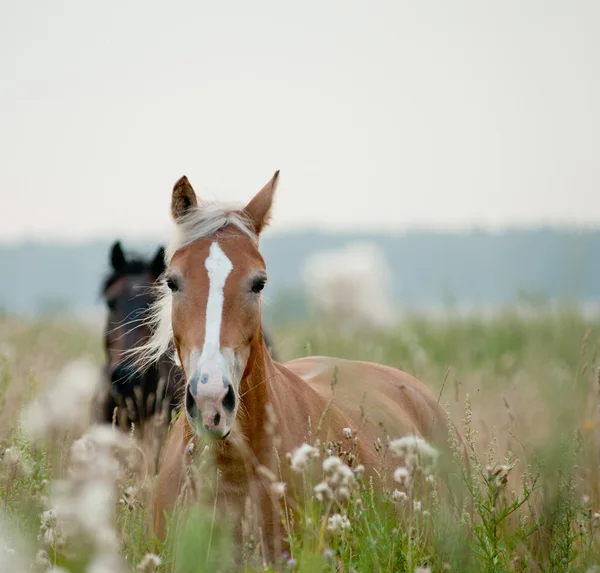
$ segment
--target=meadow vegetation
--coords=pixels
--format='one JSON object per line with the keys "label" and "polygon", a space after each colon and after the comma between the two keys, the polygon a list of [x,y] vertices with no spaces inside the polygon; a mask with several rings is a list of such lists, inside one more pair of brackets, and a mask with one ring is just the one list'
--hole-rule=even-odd
{"label": "meadow vegetation", "polygon": [[[298,514],[292,516],[287,501],[288,487],[273,473],[269,477],[290,547],[283,549],[277,570],[305,572],[411,572],[600,571],[600,379],[597,354],[600,347],[600,320],[585,317],[575,308],[542,308],[526,316],[511,307],[493,318],[447,316],[435,319],[407,315],[393,329],[381,330],[336,322],[291,324],[272,331],[281,360],[308,355],[331,355],[378,362],[401,368],[427,383],[446,406],[465,439],[470,459],[470,472],[457,452],[448,478],[465,503],[453,504],[437,477],[437,455],[428,444],[398,436],[372,446],[393,459],[395,489],[381,491],[373,481],[363,478],[360,460],[351,459],[357,428],[349,428],[332,444],[306,444],[281,461],[305,476]],[[207,500],[219,484],[211,469],[210,446],[189,453],[197,458],[184,492],[191,504],[175,512],[165,544],[155,540],[151,532],[156,440],[140,440],[107,427],[89,427],[85,403],[98,379],[102,353],[100,332],[70,320],[51,319],[28,321],[7,315],[0,318],[0,571],[19,573],[26,571],[88,573],[152,571],[197,572],[262,571],[261,540],[248,520],[241,561],[234,564],[230,526]],[[276,437],[277,420],[264,417]]]}

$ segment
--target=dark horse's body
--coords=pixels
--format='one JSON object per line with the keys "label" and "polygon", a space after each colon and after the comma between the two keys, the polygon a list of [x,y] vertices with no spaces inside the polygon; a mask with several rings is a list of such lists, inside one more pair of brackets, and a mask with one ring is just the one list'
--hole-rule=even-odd
{"label": "dark horse's body", "polygon": [[[174,364],[168,353],[142,371],[137,369],[127,353],[147,341],[150,334],[144,318],[145,313],[156,298],[154,286],[165,270],[164,250],[161,246],[152,259],[146,260],[140,257],[126,257],[118,240],[112,245],[110,259],[111,269],[103,284],[103,296],[108,312],[104,335],[106,360],[103,372],[104,383],[93,405],[93,415],[98,422],[115,423],[124,429],[129,429],[132,423],[140,427],[155,414],[162,414],[162,418],[167,425],[180,405],[180,391],[184,385],[183,375],[179,367]],[[266,337],[268,349],[272,353],[270,338]]]}

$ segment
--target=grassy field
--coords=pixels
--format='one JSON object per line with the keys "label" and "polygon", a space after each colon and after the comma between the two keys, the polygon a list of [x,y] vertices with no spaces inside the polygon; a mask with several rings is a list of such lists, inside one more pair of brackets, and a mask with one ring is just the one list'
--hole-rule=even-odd
{"label": "grassy field", "polygon": [[[330,355],[374,361],[398,367],[425,381],[446,405],[469,445],[472,473],[468,475],[458,457],[453,467],[454,481],[466,495],[467,505],[453,506],[427,479],[421,488],[419,476],[427,468],[399,460],[398,489],[378,494],[374,484],[354,475],[343,492],[335,480],[336,463],[328,460],[321,485],[306,482],[295,532],[289,535],[290,548],[278,563],[279,570],[311,572],[418,571],[496,572],[511,571],[600,571],[600,396],[597,352],[600,346],[600,322],[584,318],[575,309],[543,310],[528,319],[510,308],[494,319],[452,317],[440,321],[408,316],[393,332],[375,332],[331,323],[295,325],[274,331],[275,344],[282,360],[305,355]],[[229,526],[210,506],[200,502],[181,512],[166,544],[157,543],[150,534],[155,439],[146,438],[140,444],[132,437],[87,428],[87,400],[98,375],[93,367],[101,361],[101,334],[81,325],[56,321],[28,322],[7,316],[0,318],[0,508],[0,572],[42,571],[101,572],[138,571],[216,572],[234,570]],[[260,540],[249,534],[244,543],[244,571],[262,570]],[[353,439],[341,435],[334,454],[346,449]],[[191,486],[211,488],[210,480],[190,480]],[[327,455],[321,452],[309,463],[320,466]],[[289,525],[288,515],[283,512],[283,525]]]}

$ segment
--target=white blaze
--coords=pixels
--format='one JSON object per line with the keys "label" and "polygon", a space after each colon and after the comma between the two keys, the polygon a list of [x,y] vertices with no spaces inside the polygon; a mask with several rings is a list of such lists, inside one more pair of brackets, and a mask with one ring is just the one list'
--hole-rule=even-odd
{"label": "white blaze", "polygon": [[220,349],[220,335],[223,311],[224,291],[225,282],[233,267],[231,262],[216,242],[211,245],[209,255],[205,262],[205,267],[208,271],[209,283],[209,291],[206,312],[206,328],[203,355],[218,354]]}
{"label": "white blaze", "polygon": [[228,367],[220,349],[220,337],[223,311],[224,293],[225,282],[234,266],[216,242],[212,242],[209,253],[204,266],[208,270],[209,290],[205,318],[206,326],[204,344],[201,354],[197,362],[195,377],[199,377],[196,382],[199,393],[203,386],[210,386],[210,391],[223,390],[223,375],[229,376]]}

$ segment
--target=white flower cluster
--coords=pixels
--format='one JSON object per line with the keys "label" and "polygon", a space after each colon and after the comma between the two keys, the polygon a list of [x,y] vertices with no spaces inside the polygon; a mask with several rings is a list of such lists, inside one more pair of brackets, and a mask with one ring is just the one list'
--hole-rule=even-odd
{"label": "white flower cluster", "polygon": [[389,445],[393,455],[401,459],[401,464],[412,474],[419,472],[426,476],[430,475],[434,471],[438,456],[437,450],[430,445],[421,437],[413,435],[408,435],[390,442]]}
{"label": "white flower cluster", "polygon": [[5,450],[1,459],[0,460],[4,466],[4,470],[6,473],[6,479],[10,480],[20,475],[27,477],[33,473],[33,466],[29,458],[17,447],[10,447]]}
{"label": "white flower cluster", "polygon": [[347,516],[342,514],[336,513],[329,517],[327,525],[327,531],[333,534],[340,534],[344,532],[351,529],[351,524]]}
{"label": "white flower cluster", "polygon": [[45,547],[49,548],[51,547],[57,550],[61,549],[65,544],[66,539],[58,521],[56,513],[54,510],[47,510],[42,513],[40,517],[40,532],[38,536],[38,541]]}
{"label": "white flower cluster", "polygon": [[400,458],[401,465],[395,469],[393,476],[400,489],[396,489],[392,492],[391,500],[395,503],[406,507],[412,498],[412,509],[415,514],[421,514],[425,517],[429,517],[429,511],[423,509],[422,502],[413,498],[414,492],[413,483],[418,475],[423,476],[428,483],[435,483],[435,477],[433,473],[437,462],[438,452],[424,440],[417,436],[411,435],[389,442],[390,450],[395,457]]}
{"label": "white flower cluster", "polygon": [[124,434],[109,426],[92,426],[83,437],[73,443],[71,449],[71,460],[66,479],[53,483],[52,499],[54,508],[42,514],[42,525],[39,539],[47,546],[55,545],[76,538],[91,546],[93,557],[86,571],[90,573],[117,573],[123,570],[123,564],[119,553],[120,543],[119,537],[114,528],[114,514],[117,498],[116,482],[120,476],[121,465],[115,455],[124,461],[130,451],[131,445],[130,441]]}
{"label": "white flower cluster", "polygon": [[508,484],[508,477],[511,471],[512,471],[512,467],[507,465],[502,465],[498,467],[493,467],[489,466],[486,468],[486,472],[488,483],[493,486],[497,489],[501,489]]}
{"label": "white flower cluster", "polygon": [[[323,461],[323,470],[325,474],[325,480],[316,485],[313,490],[316,498],[321,502],[333,500],[340,502],[349,502],[351,489],[355,484],[355,475],[351,468],[347,465],[337,456],[330,456]],[[357,470],[364,471],[364,466],[358,466]]]}
{"label": "white flower cluster", "polygon": [[23,428],[31,440],[36,440],[56,431],[72,430],[76,428],[83,428],[87,422],[89,411],[89,404],[96,390],[99,380],[98,369],[92,362],[86,359],[80,359],[67,364],[52,384],[48,384],[44,390],[24,411],[22,420]]}
{"label": "white flower cluster", "polygon": [[137,567],[137,571],[141,573],[154,573],[162,563],[161,559],[157,554],[147,553]]}
{"label": "white flower cluster", "polygon": [[304,443],[291,454],[291,469],[297,473],[302,473],[308,466],[311,460],[319,458],[320,454],[318,449],[308,444]]}

